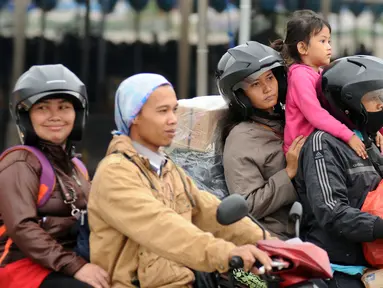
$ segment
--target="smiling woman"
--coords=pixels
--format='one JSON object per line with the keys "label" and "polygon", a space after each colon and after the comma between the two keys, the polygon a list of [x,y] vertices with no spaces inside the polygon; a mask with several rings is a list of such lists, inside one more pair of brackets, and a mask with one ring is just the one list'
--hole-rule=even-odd
{"label": "smiling woman", "polygon": [[[108,274],[99,267],[89,263],[75,252],[77,241],[77,220],[85,213],[90,185],[85,173],[81,173],[72,160],[74,153],[74,143],[81,140],[84,127],[87,118],[88,100],[85,86],[75,74],[62,65],[44,65],[32,67],[19,78],[14,88],[10,103],[10,109],[16,123],[23,146],[12,147],[9,152],[1,155],[0,172],[0,287],[5,288],[15,287],[48,288],[72,287],[77,288],[99,287],[108,288]],[[44,182],[48,176],[47,170],[52,171],[50,177],[55,180],[51,191],[46,193]]]}
{"label": "smiling woman", "polygon": [[30,117],[33,128],[39,138],[60,145],[64,145],[73,128],[76,116],[73,104],[71,101],[64,98],[53,99],[47,98],[49,99],[43,99],[34,105],[32,107],[30,111]]}

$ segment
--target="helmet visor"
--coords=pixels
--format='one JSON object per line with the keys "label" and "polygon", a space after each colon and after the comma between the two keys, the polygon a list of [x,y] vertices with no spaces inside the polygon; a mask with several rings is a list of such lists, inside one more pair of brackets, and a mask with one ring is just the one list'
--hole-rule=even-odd
{"label": "helmet visor", "polygon": [[239,89],[247,90],[251,84],[259,78],[262,74],[275,68],[278,67],[282,66],[281,63],[277,62],[270,66],[264,67],[257,71],[253,73],[248,76],[243,80],[239,82],[233,86],[233,90],[235,91]]}
{"label": "helmet visor", "polygon": [[18,109],[22,109],[26,111],[29,111],[32,106],[38,102],[43,99],[55,98],[59,98],[61,97],[63,98],[77,100],[74,104],[80,103],[81,107],[85,109],[86,105],[86,100],[84,96],[79,93],[76,92],[63,90],[64,91],[52,91],[38,94],[28,98],[23,101],[18,105]]}
{"label": "helmet visor", "polygon": [[378,90],[371,91],[367,93],[362,97],[361,102],[367,112],[378,112],[382,110],[383,104],[383,89],[376,89]]}

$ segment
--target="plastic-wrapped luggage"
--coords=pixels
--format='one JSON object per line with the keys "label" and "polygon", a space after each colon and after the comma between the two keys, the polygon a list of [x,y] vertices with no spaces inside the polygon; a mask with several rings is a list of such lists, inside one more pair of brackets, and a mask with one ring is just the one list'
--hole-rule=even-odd
{"label": "plastic-wrapped luggage", "polygon": [[227,111],[227,105],[221,96],[203,96],[190,99],[179,100],[179,105],[177,113],[178,119],[178,126],[176,136],[171,146],[167,148],[167,153],[178,166],[182,167],[185,171],[195,182],[200,189],[210,192],[221,199],[228,195],[228,191],[226,186],[222,161],[222,150],[220,146],[220,136],[221,132],[220,121]]}

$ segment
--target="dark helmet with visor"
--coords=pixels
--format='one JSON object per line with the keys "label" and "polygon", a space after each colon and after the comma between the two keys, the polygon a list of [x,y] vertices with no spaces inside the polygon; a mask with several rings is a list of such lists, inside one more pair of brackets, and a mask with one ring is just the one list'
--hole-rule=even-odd
{"label": "dark helmet with visor", "polygon": [[15,121],[23,144],[30,144],[35,142],[38,137],[33,129],[29,115],[29,111],[33,105],[44,99],[55,98],[60,98],[67,99],[73,103],[76,113],[74,127],[68,138],[69,141],[81,141],[83,130],[85,126],[88,114],[88,103],[86,87],[76,75],[63,65],[58,64],[56,65],[49,65],[33,66],[27,71],[19,77],[12,93],[9,105],[10,111]]}

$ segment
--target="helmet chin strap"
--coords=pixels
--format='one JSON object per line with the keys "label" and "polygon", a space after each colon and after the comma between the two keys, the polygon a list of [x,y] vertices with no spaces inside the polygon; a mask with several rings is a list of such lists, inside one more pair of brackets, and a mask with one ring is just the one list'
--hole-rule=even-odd
{"label": "helmet chin strap", "polygon": [[362,128],[358,131],[360,131],[363,137],[364,141],[363,141],[366,147],[366,149],[371,148],[372,144],[371,138],[370,137],[368,133],[367,134],[367,130],[366,128]]}
{"label": "helmet chin strap", "polygon": [[279,103],[274,106],[274,108],[275,114],[271,114],[268,112],[253,108],[253,115],[258,117],[270,120],[284,120],[284,112],[282,108],[280,103]]}
{"label": "helmet chin strap", "polygon": [[381,154],[379,149],[374,145],[372,145],[373,142],[369,136],[365,128],[363,128],[361,132],[364,139],[364,142],[366,146],[366,150],[370,161],[378,174],[382,177],[383,177],[383,173],[380,168],[379,166],[380,160],[379,162],[379,158],[381,158]]}
{"label": "helmet chin strap", "polygon": [[367,149],[371,148],[373,141],[371,141],[371,136],[368,132],[366,127],[367,121],[367,117],[366,113],[367,113],[363,105],[362,106],[362,111],[356,121],[356,126],[363,137],[363,141]]}
{"label": "helmet chin strap", "polygon": [[[38,137],[35,133],[31,124],[26,122],[26,126],[29,125],[31,126],[29,127],[34,133],[29,132],[28,134],[24,133],[18,124],[16,126],[18,134],[21,144],[26,145],[31,145],[36,144],[40,141],[44,141]],[[77,157],[78,155],[75,151],[75,144],[69,139],[68,138],[65,144],[64,150],[66,153],[70,158]]]}
{"label": "helmet chin strap", "polygon": [[67,140],[65,147],[65,151],[70,158],[76,157],[79,154],[76,154],[75,149],[75,145],[71,140]]}
{"label": "helmet chin strap", "polygon": [[24,134],[21,130],[19,126],[20,125],[16,125],[17,132],[19,137],[20,143],[24,145],[25,143],[25,139]]}
{"label": "helmet chin strap", "polygon": [[254,107],[249,99],[245,94],[244,90],[240,89],[235,92],[233,92],[236,99],[237,104],[240,108],[242,110],[242,114],[245,119],[247,119],[252,116],[256,116],[262,118],[270,120],[284,120],[284,112],[283,110],[280,102],[277,103],[274,107],[275,114],[271,114],[268,112],[258,109]]}

